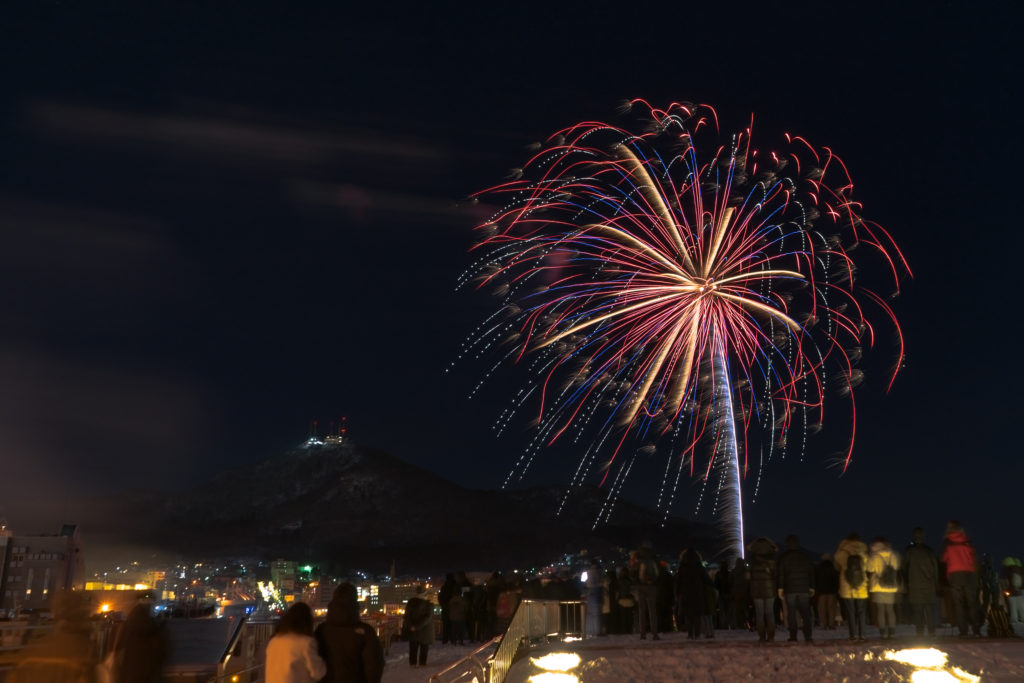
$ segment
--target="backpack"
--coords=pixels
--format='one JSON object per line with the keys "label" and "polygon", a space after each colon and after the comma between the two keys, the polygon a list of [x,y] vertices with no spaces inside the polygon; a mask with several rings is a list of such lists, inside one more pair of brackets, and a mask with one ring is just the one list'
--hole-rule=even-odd
{"label": "backpack", "polygon": [[640,559],[638,570],[638,579],[643,584],[654,584],[658,578],[659,572],[658,564],[654,557],[650,556],[646,556]]}
{"label": "backpack", "polygon": [[865,581],[865,575],[863,563],[863,558],[858,554],[851,554],[848,558],[844,574],[845,579],[851,588],[859,588]]}
{"label": "backpack", "polygon": [[898,588],[898,576],[895,568],[891,563],[886,562],[879,576],[878,582],[880,587],[887,588]]}

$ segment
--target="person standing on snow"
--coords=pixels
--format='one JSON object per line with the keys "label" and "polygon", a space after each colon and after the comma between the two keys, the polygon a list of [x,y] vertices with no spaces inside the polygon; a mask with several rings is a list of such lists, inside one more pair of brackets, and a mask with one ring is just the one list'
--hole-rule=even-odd
{"label": "person standing on snow", "polygon": [[639,608],[639,625],[641,639],[646,639],[646,633],[649,626],[654,640],[659,640],[657,613],[657,587],[660,570],[658,559],[653,550],[653,544],[649,541],[644,541],[634,553],[630,563],[630,573]]}
{"label": "person standing on snow", "polygon": [[876,537],[872,544],[867,566],[870,599],[875,611],[875,621],[882,639],[888,639],[895,636],[895,605],[899,589],[898,571],[900,566],[900,558],[893,550],[890,543],[884,537]]}
{"label": "person standing on snow", "polygon": [[777,582],[779,597],[785,600],[787,607],[789,642],[797,642],[798,618],[803,620],[803,633],[805,642],[812,642],[812,631],[813,621],[810,605],[815,592],[815,568],[806,550],[801,547],[797,535],[790,535],[785,540],[786,550],[780,555],[777,565]]}
{"label": "person standing on snow", "polygon": [[754,540],[748,548],[749,566],[749,592],[755,608],[755,620],[760,642],[773,642],[775,633],[776,563],[777,545],[769,539],[761,537]]}
{"label": "person standing on snow", "polygon": [[936,628],[936,597],[938,593],[938,563],[935,553],[925,542],[924,530],[919,527],[912,530],[912,542],[905,550],[902,570],[907,590],[907,595],[917,636],[923,636],[926,630],[929,638],[934,637]]}
{"label": "person standing on snow", "polygon": [[980,607],[978,601],[978,588],[977,563],[975,551],[959,521],[951,520],[947,525],[942,560],[946,567],[946,576],[949,583],[955,619],[957,623],[960,637],[964,638],[968,636],[968,626],[976,636],[981,636],[981,626]]}
{"label": "person standing on snow", "polygon": [[821,627],[828,630],[836,629],[836,622],[839,614],[838,605],[839,575],[834,565],[830,554],[824,554],[816,567],[815,578],[815,594],[817,615]]}
{"label": "person standing on snow", "polygon": [[851,640],[865,640],[864,631],[868,599],[868,586],[866,569],[867,563],[867,547],[857,532],[852,532],[839,545],[833,556],[833,561],[839,574],[839,598],[844,601]]}

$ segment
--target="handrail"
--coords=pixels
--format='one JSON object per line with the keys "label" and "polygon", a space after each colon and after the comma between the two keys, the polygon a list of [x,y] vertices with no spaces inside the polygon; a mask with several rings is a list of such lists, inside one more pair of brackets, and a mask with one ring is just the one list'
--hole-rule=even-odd
{"label": "handrail", "polygon": [[524,599],[518,605],[516,611],[491,660],[487,679],[488,683],[502,683],[512,665],[526,646],[535,641],[555,637],[574,636],[583,637],[586,612],[586,604],[582,601],[537,600]]}
{"label": "handrail", "polygon": [[[487,663],[490,658],[482,659],[480,655],[483,651],[488,649],[500,642],[502,636],[496,636],[468,655],[459,660],[447,668],[429,677],[428,682],[453,683],[462,680],[466,675],[471,675],[482,683],[487,680]],[[446,678],[446,675],[458,669],[458,674],[453,678]]]}

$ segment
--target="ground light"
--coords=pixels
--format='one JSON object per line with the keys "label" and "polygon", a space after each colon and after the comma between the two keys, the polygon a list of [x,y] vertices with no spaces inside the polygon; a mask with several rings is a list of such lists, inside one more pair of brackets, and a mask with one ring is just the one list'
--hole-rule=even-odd
{"label": "ground light", "polygon": [[933,648],[913,648],[915,649],[888,650],[883,653],[883,659],[900,662],[915,667],[910,679],[914,683],[977,683],[981,681],[981,677],[967,672],[957,667],[947,667],[948,657],[947,653]]}
{"label": "ground light", "polygon": [[545,671],[531,676],[527,679],[532,683],[578,683],[579,679],[576,675],[569,672],[579,666],[582,657],[574,653],[557,652],[548,654],[538,658],[529,659],[533,665]]}

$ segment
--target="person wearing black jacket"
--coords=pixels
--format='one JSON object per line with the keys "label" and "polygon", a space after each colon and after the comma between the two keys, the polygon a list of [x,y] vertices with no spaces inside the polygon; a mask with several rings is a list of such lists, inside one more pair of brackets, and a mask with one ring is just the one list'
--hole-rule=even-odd
{"label": "person wearing black jacket", "polygon": [[327,674],[321,683],[380,683],[384,667],[384,657],[382,648],[374,628],[370,625],[360,621],[356,587],[346,581],[337,587],[329,604],[326,620],[317,629],[315,634],[320,654],[327,664]]}
{"label": "person wearing black jacket", "polygon": [[810,601],[814,594],[815,578],[815,568],[807,552],[800,547],[797,535],[790,535],[785,540],[786,549],[779,558],[777,565],[777,582],[779,597],[784,599],[787,606],[789,641],[793,642],[797,641],[798,617],[803,620],[803,634],[806,642],[812,642],[812,629],[813,623],[810,606]]}
{"label": "person wearing black jacket", "polygon": [[912,530],[912,543],[905,548],[903,564],[901,568],[907,590],[907,596],[917,636],[924,636],[926,628],[928,637],[934,637],[936,628],[936,606],[939,580],[938,561],[935,553],[925,542],[924,530],[919,527]]}
{"label": "person wearing black jacket", "polygon": [[777,546],[769,539],[760,536],[749,545],[749,592],[755,608],[755,619],[760,642],[770,642],[774,640],[775,630],[775,616],[774,603],[776,595],[776,560]]}
{"label": "person wearing black jacket", "polygon": [[[679,615],[686,624],[688,632],[688,639],[693,640],[699,636],[702,616],[705,612],[706,602],[706,592],[712,583],[697,551],[691,548],[683,551],[679,559],[679,569],[675,578],[675,592]],[[709,638],[712,634],[706,634]]]}
{"label": "person wearing black jacket", "polygon": [[830,554],[824,554],[815,571],[815,599],[818,618],[821,627],[833,631],[836,627],[836,619],[839,614],[838,605],[839,576]]}

